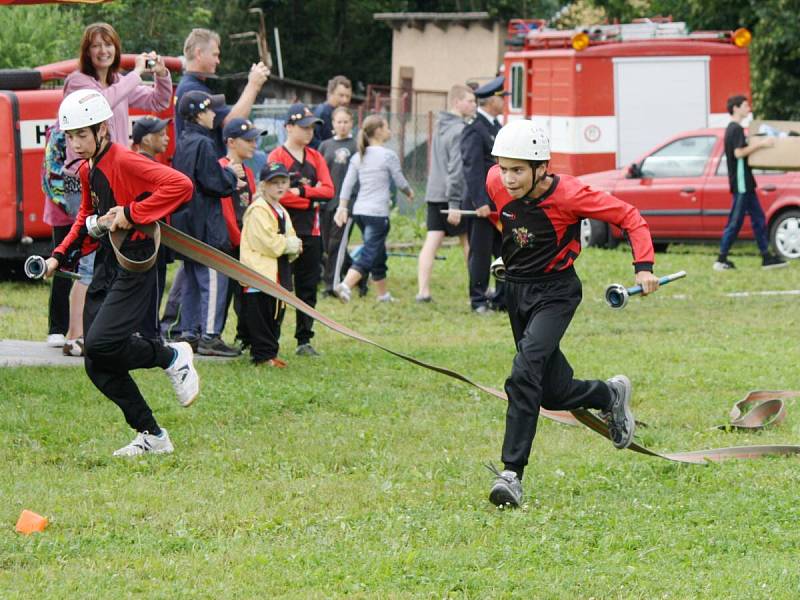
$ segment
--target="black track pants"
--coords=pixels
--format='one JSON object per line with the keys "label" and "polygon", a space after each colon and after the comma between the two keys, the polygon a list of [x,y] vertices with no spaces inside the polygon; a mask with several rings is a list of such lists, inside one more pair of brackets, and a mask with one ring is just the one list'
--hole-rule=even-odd
{"label": "black track pants", "polygon": [[251,347],[251,355],[253,362],[258,363],[274,358],[278,355],[281,326],[285,311],[285,304],[268,294],[260,293],[242,293],[243,299],[244,315],[248,322]]}
{"label": "black track pants", "polygon": [[487,305],[490,299],[486,296],[490,278],[490,267],[493,257],[499,256],[501,239],[499,233],[488,218],[476,218],[470,219],[469,230],[469,253],[468,258],[469,290],[470,302],[473,309],[483,305]]}
{"label": "black track pants", "polygon": [[158,432],[159,428],[150,409],[129,372],[136,369],[159,367],[166,368],[172,361],[175,352],[157,339],[147,339],[134,335],[147,315],[151,314],[155,299],[157,273],[155,267],[144,273],[131,273],[119,267],[107,248],[101,247],[97,254],[94,277],[87,294],[84,312],[85,344],[85,370],[95,386],[107,397],[120,407],[128,424],[138,431]]}
{"label": "black track pants", "polygon": [[522,283],[506,282],[506,301],[517,350],[510,375],[504,384],[508,402],[505,434],[502,451],[502,460],[506,469],[514,471],[521,477],[528,460],[536,430],[540,407],[552,410],[568,410],[580,408],[607,409],[611,398],[609,388],[603,380],[584,381],[574,379],[572,368],[558,346],[582,298],[581,283],[572,270],[559,278],[537,283]]}
{"label": "black track pants", "polygon": [[[294,294],[312,307],[316,307],[317,297],[317,287],[321,278],[321,257],[322,245],[320,236],[311,236],[301,235],[302,245],[302,252],[292,264],[294,287]],[[298,345],[309,343],[314,335],[313,328],[313,319],[300,311],[296,311],[296,322],[295,335]]]}
{"label": "black track pants", "polygon": [[[69,327],[69,320],[70,306],[69,297],[73,283],[71,279],[54,277],[51,281],[51,288],[49,301],[48,324],[48,334],[59,334],[66,335]],[[71,226],[53,226],[52,236],[54,248],[58,246],[70,231]]]}

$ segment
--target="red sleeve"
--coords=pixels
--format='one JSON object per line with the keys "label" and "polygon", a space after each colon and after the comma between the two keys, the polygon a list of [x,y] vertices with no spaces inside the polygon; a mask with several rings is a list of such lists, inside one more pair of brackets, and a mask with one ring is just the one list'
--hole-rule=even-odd
{"label": "red sleeve", "polygon": [[502,231],[502,222],[499,217],[503,207],[513,199],[502,184],[501,174],[499,165],[493,165],[487,174],[486,183],[486,190],[489,197],[496,207],[496,212],[491,212],[488,218],[498,230]]}
{"label": "red sleeve", "polygon": [[[234,208],[233,197],[227,196],[220,199],[222,213],[231,243],[235,247],[240,246],[241,232],[239,229]],[[226,167],[231,163],[227,157],[221,157],[218,162],[222,167]],[[246,165],[244,169],[248,170]]]}
{"label": "red sleeve", "polygon": [[[141,224],[152,223],[173,213],[183,204],[191,199],[193,194],[193,185],[190,179],[176,170],[131,151],[125,151],[118,154],[114,168],[128,185],[129,201],[121,197],[117,197],[117,203],[126,207],[126,214],[132,223]],[[133,201],[144,191],[152,192],[141,201]]]}
{"label": "red sleeve", "polygon": [[326,162],[320,153],[314,149],[308,148],[306,152],[306,159],[310,161],[316,170],[317,176],[317,184],[313,187],[304,187],[304,197],[316,200],[329,200],[333,198],[335,191],[331,176]]}
{"label": "red sleeve", "polygon": [[[287,191],[280,199],[280,203],[285,207],[297,210],[307,210],[312,207],[312,202],[308,199]],[[289,171],[294,161],[293,157],[281,146],[273,150],[268,157],[268,162],[281,162]]]}
{"label": "red sleeve", "polygon": [[570,201],[567,208],[578,219],[588,218],[595,219],[615,225],[626,232],[632,251],[636,271],[652,271],[654,263],[654,251],[649,226],[636,207],[608,193],[594,190],[578,183],[579,188],[575,192],[568,195]]}

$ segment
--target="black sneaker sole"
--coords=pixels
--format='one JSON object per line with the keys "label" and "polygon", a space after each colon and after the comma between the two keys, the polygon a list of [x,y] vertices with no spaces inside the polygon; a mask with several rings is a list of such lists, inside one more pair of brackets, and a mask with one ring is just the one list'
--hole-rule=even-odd
{"label": "black sneaker sole", "polygon": [[762,270],[768,270],[781,268],[790,266],[787,262],[782,262],[784,263],[780,263],[768,265],[762,265]]}
{"label": "black sneaker sole", "polygon": [[515,508],[519,506],[519,504],[509,489],[503,486],[496,486],[491,489],[489,497],[490,502],[496,506],[500,507],[503,506],[510,506]]}
{"label": "black sneaker sole", "polygon": [[618,449],[624,449],[630,446],[633,441],[636,427],[634,416],[630,407],[630,402],[632,395],[632,385],[629,379],[623,375],[619,375],[612,378],[612,380],[622,381],[624,390],[623,403],[625,418],[629,425],[628,430],[628,435],[619,442],[619,443],[612,439],[612,444]]}

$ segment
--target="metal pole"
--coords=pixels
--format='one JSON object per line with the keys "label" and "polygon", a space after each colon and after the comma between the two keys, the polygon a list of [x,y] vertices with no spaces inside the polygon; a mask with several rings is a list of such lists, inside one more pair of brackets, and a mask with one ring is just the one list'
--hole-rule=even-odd
{"label": "metal pole", "polygon": [[284,79],[284,74],[281,49],[279,31],[278,27],[275,27],[274,30],[275,43],[278,65],[278,72],[279,78]]}

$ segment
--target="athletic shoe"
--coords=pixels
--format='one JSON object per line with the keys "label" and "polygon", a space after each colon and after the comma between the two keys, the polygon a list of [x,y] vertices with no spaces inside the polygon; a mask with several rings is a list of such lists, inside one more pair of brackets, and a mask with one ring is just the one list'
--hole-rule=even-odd
{"label": "athletic shoe", "polygon": [[142,455],[148,453],[158,454],[167,453],[172,453],[174,449],[168,434],[167,430],[162,428],[160,436],[152,435],[146,431],[138,433],[132,442],[114,452],[112,456],[124,456],[126,457]]}
{"label": "athletic shoe", "polygon": [[51,347],[63,347],[66,342],[66,337],[62,334],[54,333],[56,334],[49,334],[46,339],[47,345]]}
{"label": "athletic shoe", "polygon": [[299,344],[295,352],[295,354],[299,356],[313,357],[321,355],[310,343]]}
{"label": "athletic shoe", "polygon": [[394,297],[388,292],[386,292],[386,293],[377,297],[376,300],[377,302],[386,303],[392,303],[396,301]]}
{"label": "athletic shoe", "polygon": [[172,363],[165,371],[171,382],[177,396],[178,401],[182,406],[187,407],[195,400],[199,393],[199,376],[193,364],[193,354],[191,346],[185,342],[177,342],[166,344],[178,353]]}
{"label": "athletic shoe", "polygon": [[206,356],[228,357],[228,358],[240,356],[242,349],[229,346],[218,336],[215,336],[208,339],[204,338],[200,339],[197,352],[201,355]]}
{"label": "athletic shoe", "polygon": [[358,285],[359,291],[359,297],[362,298],[367,296],[369,291],[368,282],[368,278],[365,277],[360,280]]}
{"label": "athletic shoe", "polygon": [[629,379],[623,375],[617,375],[607,380],[607,385],[609,386],[612,398],[609,408],[610,417],[608,427],[611,440],[615,447],[619,449],[627,448],[632,443],[635,430],[635,420],[630,407],[632,392],[632,385]]}
{"label": "athletic shoe", "polygon": [[777,256],[770,254],[764,254],[762,261],[762,269],[772,269],[786,267],[788,266],[788,263]]}
{"label": "athletic shoe", "polygon": [[509,470],[499,471],[492,464],[486,466],[495,476],[490,492],[489,497],[490,502],[496,506],[503,507],[507,506],[517,508],[520,504],[523,492],[521,482],[518,478],[516,473]]}
{"label": "athletic shoe", "polygon": [[430,303],[434,300],[432,300],[432,296],[428,295],[429,296],[424,296],[417,294],[415,297],[415,301],[418,303]]}
{"label": "athletic shoe", "polygon": [[487,314],[491,311],[490,310],[489,306],[485,304],[481,304],[473,308],[472,311],[474,314],[483,315]]}
{"label": "athletic shoe", "polygon": [[258,366],[264,366],[276,368],[286,368],[288,365],[288,363],[280,358],[275,357],[273,358],[261,361],[254,363]]}
{"label": "athletic shoe", "polygon": [[727,259],[722,259],[715,262],[713,266],[713,270],[718,271],[723,271],[735,269],[735,266],[733,262]]}
{"label": "athletic shoe", "polygon": [[198,349],[200,338],[197,336],[191,336],[181,335],[174,338],[170,338],[171,342],[178,343],[182,342],[187,343],[191,346],[193,353],[198,353]]}
{"label": "athletic shoe", "polygon": [[351,289],[343,282],[341,282],[334,287],[334,292],[341,302],[346,304],[350,302],[351,298]]}
{"label": "athletic shoe", "polygon": [[62,348],[62,353],[66,356],[79,357],[84,356],[84,342],[83,338],[79,338],[72,340],[67,340]]}

